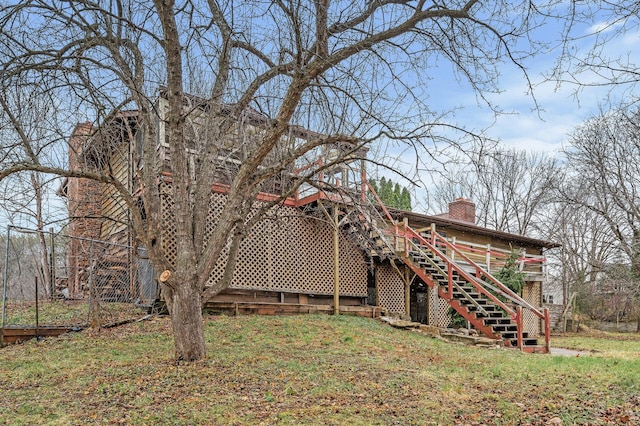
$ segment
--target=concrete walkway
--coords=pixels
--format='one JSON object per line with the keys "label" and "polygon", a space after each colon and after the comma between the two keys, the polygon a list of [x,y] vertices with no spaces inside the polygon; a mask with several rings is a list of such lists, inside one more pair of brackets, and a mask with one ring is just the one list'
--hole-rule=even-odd
{"label": "concrete walkway", "polygon": [[577,357],[584,356],[588,356],[591,354],[588,352],[575,350],[563,348],[557,348],[551,347],[550,352],[551,355],[564,356],[572,356]]}

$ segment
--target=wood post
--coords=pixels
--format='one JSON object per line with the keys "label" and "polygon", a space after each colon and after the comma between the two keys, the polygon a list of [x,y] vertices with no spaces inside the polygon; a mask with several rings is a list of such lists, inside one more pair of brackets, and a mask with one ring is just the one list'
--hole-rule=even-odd
{"label": "wood post", "polygon": [[366,170],[365,164],[363,160],[360,161],[361,167],[361,201],[364,202],[366,201],[368,189],[368,184]]}
{"label": "wood post", "polygon": [[516,314],[517,336],[517,348],[521,350],[523,349],[523,312],[522,307],[518,305],[516,308]]}
{"label": "wood post", "polygon": [[[450,254],[449,254],[452,261],[455,261],[455,254],[456,254],[454,250],[450,250]],[[451,238],[451,243],[454,247],[456,244],[456,237],[454,236],[452,237]]]}
{"label": "wood post", "polygon": [[486,268],[487,272],[491,273],[491,246],[492,245],[488,244],[486,246]]}
{"label": "wood post", "polygon": [[403,220],[403,246],[404,256],[408,257],[409,255],[408,233],[407,231],[409,227],[408,221],[408,217],[404,217]]}
{"label": "wood post", "polygon": [[410,309],[410,280],[409,278],[410,272],[409,268],[405,266],[404,268],[405,274],[404,278],[405,284],[405,313],[408,318],[411,314]]}
{"label": "wood post", "polygon": [[52,302],[54,300],[55,284],[55,247],[54,232],[54,228],[49,228],[49,244],[50,248],[49,259],[49,276],[50,274],[49,281],[49,298]]}
{"label": "wood post", "polygon": [[338,228],[339,222],[338,213],[338,209],[336,204],[334,204],[333,209],[333,240],[334,262],[334,314],[338,316],[340,312],[339,299],[340,284],[339,279],[339,232]]}
{"label": "wood post", "polygon": [[550,315],[548,307],[543,309],[544,317],[544,325],[545,341],[545,345],[547,353],[550,353],[550,336],[551,332],[550,327]]}

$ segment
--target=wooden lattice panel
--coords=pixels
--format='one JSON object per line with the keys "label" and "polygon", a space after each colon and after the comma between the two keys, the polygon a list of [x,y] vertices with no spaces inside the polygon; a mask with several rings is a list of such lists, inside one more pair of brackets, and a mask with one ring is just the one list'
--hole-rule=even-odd
{"label": "wooden lattice panel", "polygon": [[450,306],[447,301],[439,297],[437,291],[433,289],[429,289],[430,296],[429,297],[430,308],[429,311],[429,324],[439,327],[448,327],[451,322],[450,310]]}
{"label": "wooden lattice panel", "polygon": [[[534,307],[540,307],[540,293],[541,285],[538,281],[534,283],[528,283],[523,287],[522,298]],[[528,309],[523,309],[523,319],[524,331],[529,333],[532,336],[538,336],[541,334],[540,325],[540,318],[535,315]]]}
{"label": "wooden lattice panel", "polygon": [[[330,225],[322,221],[303,215],[294,207],[278,206],[272,209],[264,220],[259,221],[248,233],[240,247],[233,279],[230,287],[237,289],[266,290],[314,294],[333,294],[333,234]],[[340,294],[346,296],[367,297],[367,269],[364,254],[349,240],[340,233],[339,239],[340,253],[339,263],[340,279]],[[163,246],[171,259],[175,259],[176,253],[170,197],[166,194],[162,208],[166,231],[163,237]],[[210,235],[221,212],[226,198],[224,194],[212,194],[205,237]],[[229,249],[229,244],[223,251],[209,278],[209,284],[215,283],[222,279]]]}
{"label": "wooden lattice panel", "polygon": [[166,255],[170,262],[174,263],[177,256],[177,252],[176,241],[174,237],[176,234],[175,221],[173,217],[171,205],[170,188],[166,184],[161,186],[160,190],[161,192],[161,212],[163,223],[163,232],[161,240],[162,247]]}
{"label": "wooden lattice panel", "polygon": [[404,297],[405,293],[403,280],[392,266],[388,264],[381,264],[376,270],[378,305],[384,308],[390,312],[399,313],[405,313],[405,302]]}

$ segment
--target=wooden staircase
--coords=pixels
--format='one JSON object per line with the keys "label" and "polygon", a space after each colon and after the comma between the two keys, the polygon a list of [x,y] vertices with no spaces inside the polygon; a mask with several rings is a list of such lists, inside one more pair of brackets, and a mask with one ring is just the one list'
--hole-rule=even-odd
{"label": "wooden staircase", "polygon": [[411,250],[406,257],[402,256],[403,262],[426,283],[431,287],[437,290],[439,296],[443,299],[484,335],[490,338],[503,340],[504,346],[518,348],[526,352],[547,353],[548,349],[546,345],[539,345],[537,338],[530,337],[528,333],[523,331],[522,317],[523,313],[522,307],[518,307],[514,310],[502,301],[497,295],[504,299],[516,300],[503,291],[488,291],[479,280],[466,273],[462,272],[425,246],[418,246]]}
{"label": "wooden staircase", "polygon": [[[365,202],[353,205],[349,211],[343,210],[342,230],[371,257],[401,261],[429,286],[437,291],[439,296],[468,321],[481,333],[487,337],[502,340],[504,345],[532,353],[548,353],[550,348],[550,318],[548,310],[540,310],[530,304],[461,252],[452,244],[433,229],[425,233],[420,233],[408,226],[406,222],[400,223],[395,221],[373,190],[369,186],[369,190],[379,207],[370,202]],[[537,338],[530,336],[524,329],[523,315],[527,310],[543,322],[544,344],[539,344]]]}

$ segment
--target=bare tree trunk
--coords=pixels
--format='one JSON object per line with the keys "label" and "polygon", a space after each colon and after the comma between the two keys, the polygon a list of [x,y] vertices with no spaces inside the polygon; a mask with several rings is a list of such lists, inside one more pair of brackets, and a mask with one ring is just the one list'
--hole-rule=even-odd
{"label": "bare tree trunk", "polygon": [[30,177],[34,191],[36,206],[35,212],[38,232],[38,239],[40,244],[41,254],[41,274],[44,291],[44,293],[48,298],[50,295],[50,290],[52,287],[51,278],[50,261],[48,251],[49,250],[44,232],[43,205],[42,183],[37,173],[38,172],[31,172]]}
{"label": "bare tree trunk", "polygon": [[181,361],[190,362],[202,359],[206,356],[203,325],[202,306],[200,292],[197,288],[197,277],[190,274],[184,274],[188,276],[181,277],[180,274],[176,274],[176,278],[171,281],[178,283],[170,293],[171,301],[168,305],[170,310],[174,339],[175,353],[175,359],[179,362]]}

